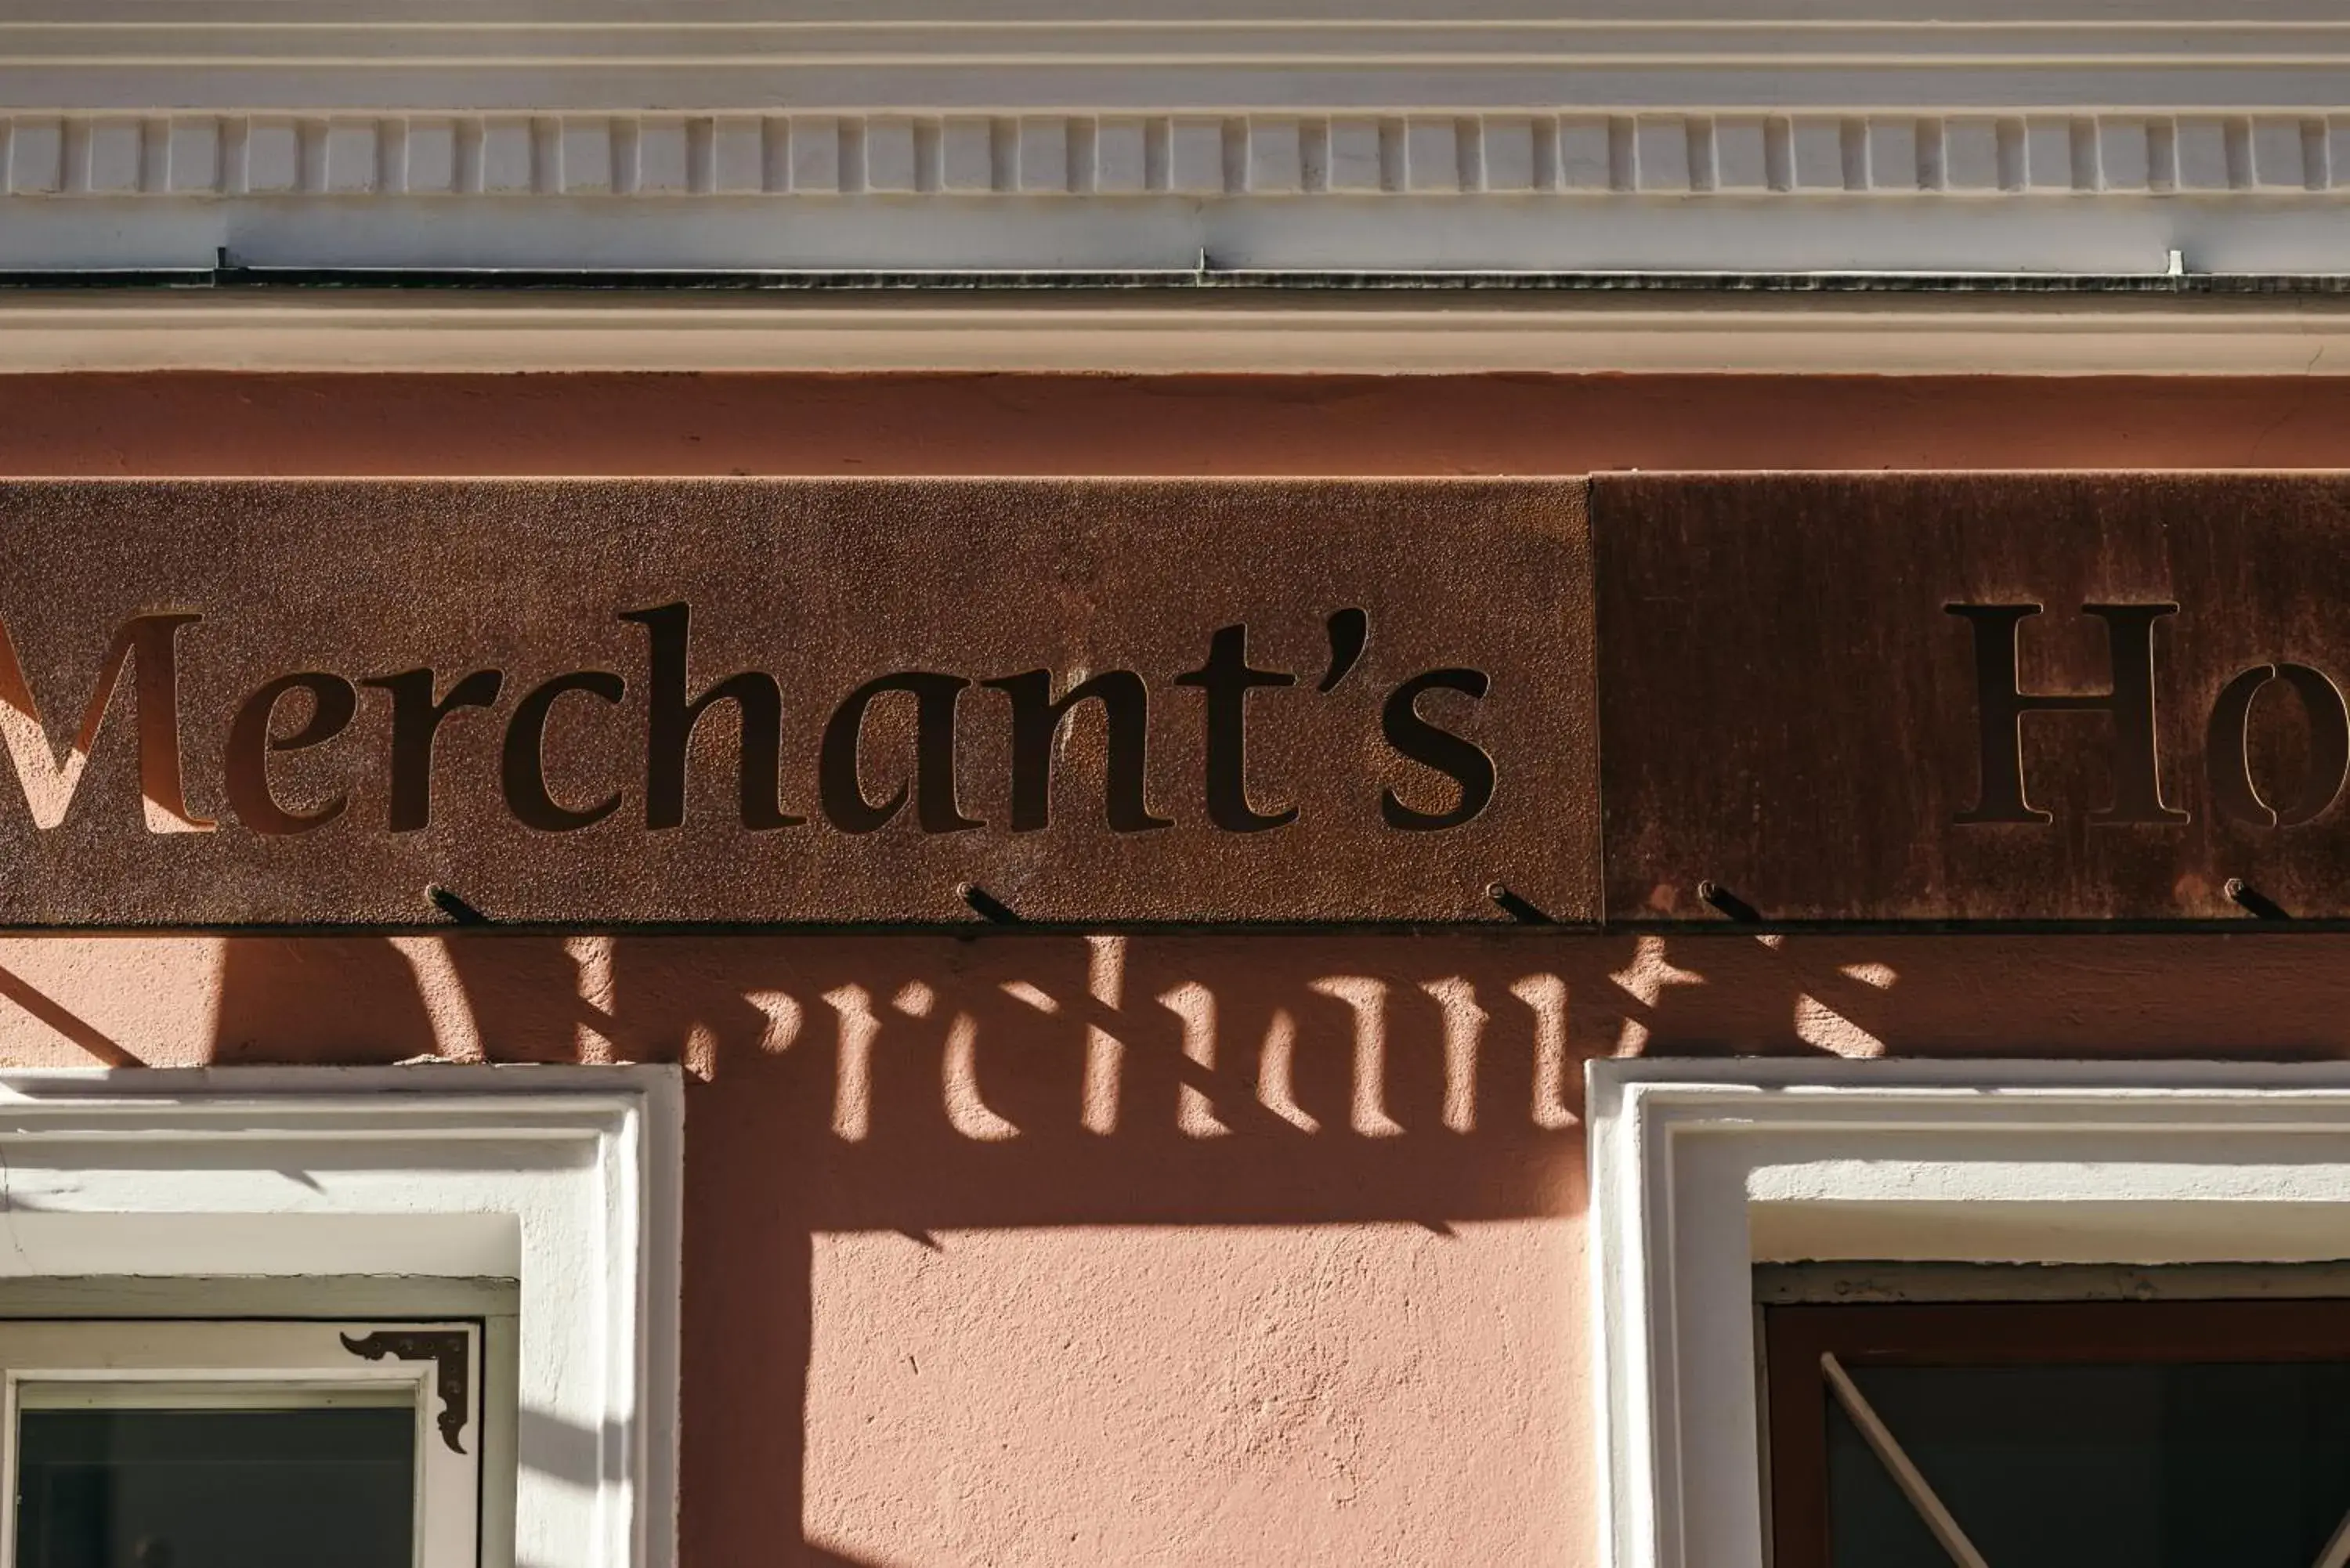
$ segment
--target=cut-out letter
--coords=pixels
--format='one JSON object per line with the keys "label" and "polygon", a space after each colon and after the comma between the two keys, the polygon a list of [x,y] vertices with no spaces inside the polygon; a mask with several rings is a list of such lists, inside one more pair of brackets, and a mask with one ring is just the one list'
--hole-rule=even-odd
{"label": "cut-out letter", "polygon": [[843,832],[858,834],[875,831],[887,825],[905,805],[910,787],[902,782],[888,800],[876,804],[865,794],[859,767],[859,745],[868,711],[878,697],[893,691],[911,693],[917,701],[916,766],[913,785],[920,826],[925,833],[944,834],[980,828],[984,823],[961,815],[957,805],[955,770],[955,711],[960,693],[972,683],[964,678],[934,672],[912,671],[887,675],[864,683],[844,700],[827,723],[819,758],[820,799],[826,816]]}
{"label": "cut-out letter", "polygon": [[2159,618],[2178,613],[2176,603],[2132,605],[2086,604],[2082,610],[2106,622],[2113,686],[2105,693],[2071,695],[2025,694],[2019,690],[2018,631],[2022,621],[2042,612],[2039,604],[1947,605],[1947,612],[1970,621],[1974,639],[1981,766],[1978,804],[1955,820],[1961,824],[2047,823],[2053,816],[2028,805],[2022,774],[2022,719],[2030,711],[2105,713],[2112,724],[2113,803],[2091,815],[2091,822],[2141,824],[2185,823],[2189,815],[2168,807],[2161,799],[2154,680],[2154,627]]}
{"label": "cut-out letter", "polygon": [[1249,798],[1247,774],[1246,701],[1253,689],[1293,687],[1297,681],[1291,673],[1253,669],[1247,662],[1245,624],[1219,628],[1212,636],[1209,658],[1201,669],[1175,676],[1176,685],[1200,689],[1205,697],[1206,750],[1205,797],[1209,816],[1219,829],[1238,833],[1263,832],[1298,821],[1299,812],[1295,806],[1260,814]]}
{"label": "cut-out letter", "polygon": [[689,697],[690,607],[681,602],[621,615],[620,618],[644,626],[649,633],[648,734],[646,826],[656,831],[681,826],[686,815],[688,754],[694,728],[713,705],[730,701],[737,706],[740,722],[739,803],[742,826],[758,831],[801,825],[806,819],[785,813],[779,805],[783,697],[776,680],[763,672],[745,671],[719,681],[696,697]]}
{"label": "cut-out letter", "polygon": [[[2214,705],[2208,728],[2207,759],[2215,803],[2222,813],[2239,821],[2261,826],[2294,826],[2311,822],[2331,807],[2350,778],[2350,711],[2340,691],[2324,672],[2299,663],[2258,666],[2239,675],[2223,689]],[[2253,701],[2262,689],[2272,681],[2282,681],[2297,695],[2309,728],[2309,753],[2299,786],[2275,804],[2263,799],[2251,778],[2249,730]]]}
{"label": "cut-out letter", "polygon": [[491,708],[504,686],[502,671],[475,671],[462,678],[444,699],[434,701],[434,671],[426,668],[361,680],[360,685],[387,691],[393,701],[389,827],[394,833],[418,831],[428,826],[431,819],[434,744],[439,726],[452,711],[466,707]]}
{"label": "cut-out letter", "polygon": [[617,707],[626,695],[623,678],[608,671],[579,671],[556,677],[540,685],[521,701],[509,724],[504,748],[502,782],[507,806],[516,818],[529,827],[550,832],[565,832],[586,828],[611,815],[621,805],[622,794],[617,790],[597,805],[580,809],[567,808],[553,799],[545,773],[545,735],[554,704],[564,695],[573,691],[585,692]]}
{"label": "cut-out letter", "polygon": [[142,615],[125,621],[115,634],[74,742],[61,759],[52,744],[6,628],[0,626],[0,730],[35,826],[47,831],[63,824],[93,749],[126,661],[135,661],[135,713],[144,821],[151,833],[210,832],[216,825],[190,812],[184,797],[177,709],[176,633],[203,618],[193,613]]}
{"label": "cut-out letter", "polygon": [[[269,753],[316,746],[339,734],[348,726],[357,710],[357,691],[348,680],[327,672],[302,672],[276,679],[256,691],[234,717],[224,757],[224,784],[231,807],[244,826],[264,835],[296,835],[324,826],[344,814],[348,796],[339,794],[307,813],[288,812],[275,797],[267,772]],[[295,733],[280,736],[271,728],[277,705],[285,696],[298,690],[310,697],[309,715]]]}
{"label": "cut-out letter", "polygon": [[1491,802],[1496,787],[1496,771],[1492,757],[1474,743],[1420,717],[1415,705],[1421,695],[1431,691],[1451,691],[1482,701],[1489,691],[1489,680],[1483,672],[1470,669],[1443,669],[1426,672],[1399,686],[1385,703],[1381,729],[1387,742],[1403,756],[1452,778],[1460,795],[1451,811],[1427,813],[1406,805],[1391,788],[1381,793],[1382,817],[1389,826],[1409,831],[1434,831],[1460,826],[1476,818]]}
{"label": "cut-out letter", "polygon": [[1100,701],[1106,732],[1106,805],[1109,827],[1123,834],[1172,826],[1172,820],[1151,814],[1147,804],[1149,702],[1147,687],[1139,675],[1128,670],[1111,670],[1091,678],[1054,701],[1050,672],[1040,670],[982,682],[987,688],[1003,691],[1011,698],[1013,717],[1011,831],[1024,832],[1045,829],[1050,823],[1053,759],[1061,725],[1077,705],[1087,701]]}

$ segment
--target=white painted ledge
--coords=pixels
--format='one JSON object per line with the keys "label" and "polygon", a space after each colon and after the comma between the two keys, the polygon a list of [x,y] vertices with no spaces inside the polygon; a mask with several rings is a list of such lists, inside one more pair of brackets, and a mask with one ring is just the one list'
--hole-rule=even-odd
{"label": "white painted ledge", "polygon": [[405,294],[0,294],[0,373],[147,370],[494,372],[510,371],[1036,372],[1417,374],[1524,372],[2284,376],[2350,374],[2350,300],[1865,296],[1453,296],[1054,297],[502,296],[423,291]]}

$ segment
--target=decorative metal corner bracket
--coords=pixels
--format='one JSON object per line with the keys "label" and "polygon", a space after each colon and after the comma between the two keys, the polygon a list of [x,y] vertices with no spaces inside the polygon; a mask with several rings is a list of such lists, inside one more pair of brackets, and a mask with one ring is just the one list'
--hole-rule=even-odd
{"label": "decorative metal corner bracket", "polygon": [[452,1452],[465,1453],[460,1438],[469,1419],[471,1334],[464,1329],[420,1331],[380,1331],[355,1338],[348,1334],[338,1335],[347,1351],[374,1362],[388,1359],[404,1362],[430,1361],[435,1364],[441,1408],[437,1422],[442,1437]]}

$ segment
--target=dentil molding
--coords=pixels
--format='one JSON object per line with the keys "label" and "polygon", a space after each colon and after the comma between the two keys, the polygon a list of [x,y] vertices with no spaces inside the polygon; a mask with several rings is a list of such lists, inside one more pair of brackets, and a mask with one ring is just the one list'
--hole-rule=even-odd
{"label": "dentil molding", "polygon": [[2350,180],[2350,117],[2319,112],[2238,114],[1916,112],[1347,113],[709,114],[644,113],[215,113],[114,110],[15,113],[0,123],[5,194],[106,196],[536,196],[881,195],[1017,196],[1841,195],[2325,192]]}
{"label": "dentil molding", "polygon": [[1157,268],[1193,265],[1326,270],[2160,270],[2177,249],[2191,270],[2336,271],[2350,225],[2337,195],[2350,171],[2350,26],[2337,0],[2235,0],[2222,18],[2194,0],[1298,0],[1276,12],[1253,0],[18,0],[0,16],[0,270],[206,265],[217,256],[286,265],[869,268]]}

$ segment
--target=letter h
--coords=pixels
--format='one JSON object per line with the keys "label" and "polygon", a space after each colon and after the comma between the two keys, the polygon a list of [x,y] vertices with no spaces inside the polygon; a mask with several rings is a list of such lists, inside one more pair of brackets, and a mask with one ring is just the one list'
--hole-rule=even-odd
{"label": "letter h", "polygon": [[1961,824],[2050,822],[2053,815],[2027,804],[2022,750],[2022,716],[2032,711],[2105,712],[2112,723],[2113,800],[2109,808],[2091,814],[2096,823],[2184,823],[2188,815],[2167,807],[2161,799],[2154,680],[2153,629],[2158,619],[2178,612],[2178,604],[2140,605],[2085,604],[2082,610],[2106,622],[2113,684],[2106,693],[2074,695],[2027,694],[2019,690],[2019,627],[2024,619],[2041,613],[2041,605],[1945,605],[1946,612],[1968,619],[1973,629],[1981,763],[1979,798],[1975,807],[1954,819]]}

